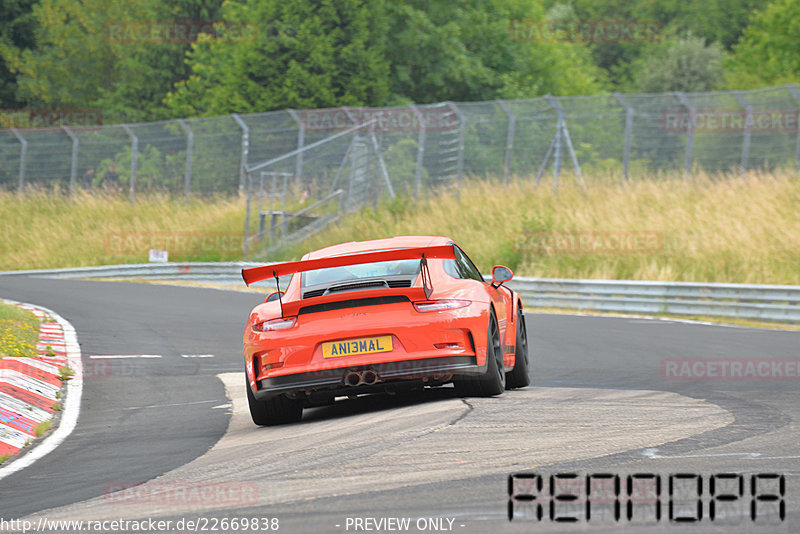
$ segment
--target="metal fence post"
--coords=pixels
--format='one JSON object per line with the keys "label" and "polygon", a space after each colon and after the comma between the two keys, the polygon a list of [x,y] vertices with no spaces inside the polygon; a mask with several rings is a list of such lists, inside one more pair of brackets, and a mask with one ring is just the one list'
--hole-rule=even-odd
{"label": "metal fence post", "polygon": [[457,195],[460,195],[460,187],[462,179],[464,166],[465,139],[466,131],[466,125],[467,121],[466,117],[457,106],[457,105],[452,102],[445,103],[450,107],[453,112],[458,116],[460,123],[459,131],[457,169]]}
{"label": "metal fence post", "polygon": [[299,152],[297,154],[295,168],[295,183],[300,184],[302,183],[303,166],[303,153],[302,149],[305,144],[305,126],[299,117],[296,110],[289,109],[288,112],[296,122],[298,126],[297,148]]}
{"label": "metal fence post", "polygon": [[418,146],[417,150],[414,189],[414,198],[418,200],[421,184],[421,180],[424,161],[424,147],[426,139],[426,125],[424,116],[415,105],[411,105],[410,107],[419,121],[420,128],[418,138]]}
{"label": "metal fence post", "polygon": [[[395,200],[395,195],[394,188],[391,182],[387,167],[384,161],[380,145],[373,130],[374,124],[371,124],[369,134],[372,141],[373,150],[374,150],[377,162],[376,166],[383,177],[387,192],[391,200]],[[377,185],[376,187],[376,198],[377,196]],[[377,182],[377,176],[375,181]]]}
{"label": "metal fence post", "polygon": [[249,250],[251,210],[251,181],[250,174],[244,165],[242,171],[245,177],[246,189],[246,212],[244,233],[243,246],[243,256],[244,260],[248,260]]}
{"label": "metal fence post", "polygon": [[249,126],[242,120],[238,114],[234,113],[233,112],[232,117],[242,129],[241,151],[240,172],[240,177],[239,192],[240,194],[244,193],[247,170],[246,170],[249,148]]}
{"label": "metal fence post", "polygon": [[745,110],[745,126],[742,144],[740,165],[743,172],[747,172],[751,141],[752,106],[744,100],[739,91],[734,91],[733,94],[737,101]]}
{"label": "metal fence post", "polygon": [[[795,152],[795,167],[800,169],[800,128],[798,128],[796,141]],[[797,86],[788,86],[787,88],[798,105],[798,110],[800,110],[800,94],[798,94]]]}
{"label": "metal fence post", "polygon": [[555,149],[554,158],[553,183],[553,192],[556,193],[558,186],[561,165],[562,149],[562,139],[564,123],[564,112],[557,100],[553,96],[548,93],[546,97],[551,106],[557,111],[557,124],[554,151]]}
{"label": "metal fence post", "polygon": [[617,100],[625,109],[626,114],[625,125],[625,134],[623,154],[623,181],[626,182],[629,180],[629,170],[631,147],[633,116],[634,111],[632,107],[627,104],[620,93],[614,93],[614,95]]}
{"label": "metal fence post", "polygon": [[129,187],[129,199],[132,204],[135,200],[135,187],[136,167],[138,152],[138,145],[139,141],[138,138],[132,130],[129,125],[123,124],[122,126],[131,139],[132,142],[131,147],[131,161]]}
{"label": "metal fence post", "polygon": [[28,143],[26,139],[19,133],[17,129],[11,129],[12,132],[21,144],[18,190],[22,192],[24,188],[25,175],[27,158],[27,149]]}
{"label": "metal fence post", "polygon": [[72,150],[71,157],[70,178],[69,185],[70,191],[70,195],[74,195],[75,193],[77,169],[78,158],[79,142],[78,137],[72,132],[68,126],[62,126],[62,128],[70,138],[72,141]]}
{"label": "metal fence post", "polygon": [[184,119],[178,119],[177,121],[187,137],[186,144],[186,157],[185,168],[184,191],[184,199],[188,201],[191,188],[192,170],[192,162],[194,138],[193,132]]}
{"label": "metal fence post", "polygon": [[496,100],[508,117],[508,126],[506,136],[506,141],[504,161],[504,183],[508,183],[510,175],[510,169],[512,160],[513,146],[516,127],[516,117],[504,100]]}
{"label": "metal fence post", "polygon": [[684,178],[688,178],[691,173],[692,160],[693,156],[696,113],[695,109],[684,93],[678,92],[673,93],[689,112],[689,126],[687,134],[687,138],[684,165]]}
{"label": "metal fence post", "polygon": [[[389,196],[392,201],[395,197],[395,192],[388,173],[388,169],[383,158],[379,143],[374,131],[374,126],[377,121],[377,117],[368,123],[361,122],[360,125],[368,125],[368,137],[372,145],[368,157],[367,176],[369,179],[371,176],[371,155],[373,152],[377,160],[376,168],[376,172],[379,170],[383,178]],[[340,109],[344,111],[353,124],[359,125],[358,118],[353,115],[349,107],[344,106]],[[376,182],[375,189],[375,204],[377,207],[378,188]],[[376,175],[374,181],[378,182],[377,173]]]}

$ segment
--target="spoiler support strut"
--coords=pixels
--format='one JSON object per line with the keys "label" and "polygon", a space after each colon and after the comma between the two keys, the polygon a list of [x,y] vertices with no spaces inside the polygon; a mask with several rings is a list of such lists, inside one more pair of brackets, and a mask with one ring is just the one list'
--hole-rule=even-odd
{"label": "spoiler support strut", "polygon": [[282,296],[279,283],[279,278],[276,271],[274,269],[273,271],[273,275],[275,279],[276,285],[276,289],[281,310],[281,319],[285,318],[284,317],[284,314],[282,302]]}
{"label": "spoiler support strut", "polygon": [[430,273],[428,266],[427,260],[424,253],[422,252],[420,262],[420,268],[422,280],[423,289],[425,293],[426,299],[430,299],[430,295],[432,294],[433,290],[432,281]]}

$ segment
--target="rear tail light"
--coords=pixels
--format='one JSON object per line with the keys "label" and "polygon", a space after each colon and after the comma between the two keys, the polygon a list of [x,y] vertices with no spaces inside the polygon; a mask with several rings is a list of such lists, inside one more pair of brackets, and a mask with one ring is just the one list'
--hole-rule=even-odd
{"label": "rear tail light", "polygon": [[297,321],[297,316],[293,317],[289,317],[270,320],[254,324],[252,327],[253,331],[262,332],[284,330],[294,327]]}
{"label": "rear tail light", "polygon": [[438,301],[418,302],[414,303],[415,309],[419,312],[431,312],[456,309],[465,307],[471,304],[471,301],[465,300],[436,300]]}

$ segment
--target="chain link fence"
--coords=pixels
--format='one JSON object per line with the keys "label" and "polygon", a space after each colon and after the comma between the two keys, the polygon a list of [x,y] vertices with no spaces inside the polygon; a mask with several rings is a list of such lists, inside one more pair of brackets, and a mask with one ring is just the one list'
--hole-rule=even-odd
{"label": "chain link fence", "polygon": [[0,188],[25,190],[26,186],[57,186],[66,191],[107,187],[103,178],[112,166],[119,177],[117,183],[133,201],[137,192],[158,191],[179,195],[248,193],[249,211],[246,242],[286,243],[321,228],[340,215],[374,203],[382,196],[456,192],[464,176],[533,179],[537,181],[551,171],[555,188],[563,169],[569,167],[582,185],[584,177],[619,180],[646,179],[668,170],[690,177],[696,171],[728,171],[800,166],[800,85],[789,85],[753,91],[698,93],[623,94],[462,103],[449,102],[405,107],[292,110],[125,125],[0,129]]}
{"label": "chain link fence", "polygon": [[[800,164],[800,86],[792,85],[753,91],[702,93],[620,94],[577,97],[546,97],[524,100],[437,104],[387,108],[282,111],[124,125],[0,129],[0,187],[8,190],[58,184],[64,191],[102,186],[102,175],[114,165],[122,188],[133,198],[137,191],[168,191],[179,195],[244,192],[246,168],[307,147],[351,126],[375,120],[372,130],[362,133],[371,150],[379,150],[394,191],[419,195],[425,189],[455,189],[463,176],[524,177],[542,175],[543,170],[552,168],[556,176],[565,165],[583,170],[583,175],[596,176],[598,171],[622,180],[664,170],[706,171],[765,168]],[[295,168],[281,170],[297,174],[305,158],[341,160],[351,143],[326,144],[328,152],[295,158]]]}

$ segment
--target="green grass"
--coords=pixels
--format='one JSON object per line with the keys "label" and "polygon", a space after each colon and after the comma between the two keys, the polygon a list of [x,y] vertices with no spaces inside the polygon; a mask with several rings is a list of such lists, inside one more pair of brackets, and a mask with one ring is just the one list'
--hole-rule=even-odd
{"label": "green grass", "polygon": [[72,198],[56,190],[31,190],[24,193],[0,192],[0,270],[12,270],[69,267],[147,262],[149,248],[168,248],[171,261],[217,261],[241,259],[245,208],[244,200],[237,197],[217,197],[193,198],[188,202],[161,194],[139,195],[135,204],[130,204],[125,197],[80,193]]}
{"label": "green grass", "polygon": [[41,437],[51,428],[52,420],[48,420],[38,424],[35,428],[34,433],[36,437]]}
{"label": "green grass", "polygon": [[[691,281],[800,285],[800,177],[796,171],[768,174],[700,176],[690,181],[664,175],[657,180],[631,182],[626,186],[588,178],[586,194],[567,177],[554,195],[549,184],[536,188],[530,179],[514,181],[507,186],[498,182],[468,181],[461,189],[460,196],[430,197],[415,203],[403,198],[351,215],[335,226],[283,252],[281,260],[300,256],[303,252],[339,242],[380,238],[396,235],[446,235],[461,244],[483,272],[489,272],[494,264],[506,264],[519,276],[567,278]],[[596,243],[609,238],[641,239],[626,251],[581,244],[575,249],[558,245],[556,239],[575,239],[588,236]]]}
{"label": "green grass", "polygon": [[0,358],[5,356],[18,357],[31,357],[37,355],[36,346],[39,335],[39,319],[32,313],[17,306],[0,302]]}
{"label": "green grass", "polygon": [[[465,180],[459,196],[428,196],[415,203],[406,196],[348,216],[329,229],[266,259],[271,261],[297,258],[307,251],[346,241],[414,234],[450,236],[460,243],[485,273],[495,264],[506,264],[519,276],[566,278],[624,279],[783,284],[800,285],[800,181],[797,171],[701,176],[684,181],[681,174],[662,173],[634,181],[623,187],[604,176],[587,176],[588,191],[584,193],[569,175],[564,175],[557,195],[546,182],[536,189],[530,176],[504,185],[498,181]],[[164,195],[140,195],[134,205],[123,198],[81,194],[72,199],[56,191],[34,191],[24,194],[0,193],[0,217],[4,230],[0,235],[0,270],[47,268],[147,262],[147,248],[156,248],[164,234],[186,238],[178,247],[169,247],[172,261],[241,260],[241,240],[245,214],[245,200],[238,197],[194,198],[187,202]],[[577,251],[551,245],[559,238],[576,239],[582,236],[594,239],[641,237],[646,244],[624,252],[581,245]]]}
{"label": "green grass", "polygon": [[74,370],[67,366],[59,367],[59,374],[58,378],[63,382],[71,380],[74,375]]}

